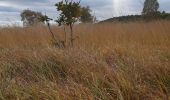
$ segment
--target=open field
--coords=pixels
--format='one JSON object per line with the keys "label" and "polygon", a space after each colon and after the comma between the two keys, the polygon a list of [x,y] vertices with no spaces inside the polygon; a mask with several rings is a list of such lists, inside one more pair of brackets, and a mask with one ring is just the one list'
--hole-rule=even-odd
{"label": "open field", "polygon": [[[156,21],[147,23],[142,22],[126,23],[109,23],[94,25],[86,24],[88,25],[76,25],[74,31],[76,38],[74,47],[70,48],[70,47],[63,49],[56,48],[51,45],[50,33],[46,27],[42,26],[23,28],[14,27],[2,28],[0,30],[0,99],[5,100],[169,100],[170,98],[170,22],[166,21]],[[52,30],[56,33],[56,37],[63,39],[63,29],[53,26]]]}

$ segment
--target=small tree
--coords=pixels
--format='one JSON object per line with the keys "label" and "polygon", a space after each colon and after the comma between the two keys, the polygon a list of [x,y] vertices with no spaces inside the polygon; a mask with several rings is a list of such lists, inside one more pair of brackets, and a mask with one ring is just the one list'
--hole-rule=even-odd
{"label": "small tree", "polygon": [[80,0],[79,2],[75,2],[72,0],[71,1],[67,0],[62,0],[62,1],[55,4],[55,5],[57,8],[57,10],[61,12],[59,16],[58,20],[55,21],[60,25],[58,26],[64,25],[68,25],[70,28],[71,31],[70,38],[71,36],[70,40],[72,47],[74,43],[73,44],[74,39],[73,34],[73,25],[77,20],[78,22],[78,20],[81,15],[81,11]]}
{"label": "small tree", "polygon": [[144,5],[144,6],[142,14],[145,15],[152,14],[158,11],[159,7],[159,4],[157,0],[145,0]]}
{"label": "small tree", "polygon": [[47,15],[44,15],[39,18],[41,22],[46,23],[51,34],[53,41],[55,41],[55,37],[54,34],[51,29],[49,21],[54,19],[49,18]]}
{"label": "small tree", "polygon": [[95,21],[95,17],[94,16],[93,17],[91,13],[92,11],[88,5],[87,7],[83,7],[81,8],[82,12],[81,10],[82,14],[80,18],[80,21],[84,23],[93,23]]}
{"label": "small tree", "polygon": [[42,22],[38,19],[41,18],[43,16],[41,12],[37,12],[30,10],[23,10],[21,14],[20,13],[21,19],[22,22],[23,20],[23,26],[30,26],[38,24],[39,24]]}
{"label": "small tree", "polygon": [[52,38],[52,44],[60,48],[65,48],[65,45],[64,41],[59,40],[57,41],[53,32],[52,31],[50,24],[49,20],[50,21],[54,19],[49,18],[47,15],[43,15],[40,19],[42,22],[46,23],[51,34]]}

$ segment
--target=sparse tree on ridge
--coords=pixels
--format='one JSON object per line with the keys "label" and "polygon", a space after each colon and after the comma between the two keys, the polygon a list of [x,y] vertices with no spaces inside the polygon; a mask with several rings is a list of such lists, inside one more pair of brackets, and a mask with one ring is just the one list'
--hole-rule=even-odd
{"label": "sparse tree on ridge", "polygon": [[144,5],[144,7],[142,13],[144,15],[152,14],[153,13],[158,12],[159,6],[159,4],[157,0],[145,0]]}
{"label": "sparse tree on ridge", "polygon": [[21,14],[20,13],[21,19],[22,22],[23,20],[23,26],[29,26],[36,25],[42,23],[40,19],[38,18],[41,18],[43,16],[41,12],[37,12],[30,10],[26,9],[28,10],[23,10]]}

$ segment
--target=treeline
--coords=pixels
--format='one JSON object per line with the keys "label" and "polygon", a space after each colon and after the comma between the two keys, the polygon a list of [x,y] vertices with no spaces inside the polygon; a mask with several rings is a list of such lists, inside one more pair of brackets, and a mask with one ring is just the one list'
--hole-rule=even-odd
{"label": "treeline", "polygon": [[[88,6],[81,6],[79,3],[78,6],[76,6],[73,4],[77,2],[70,2],[67,0],[65,2],[73,3],[70,5],[66,5],[65,3],[64,7],[62,4],[62,7],[56,5],[54,6],[58,6],[57,7],[58,12],[59,11],[61,10],[66,11],[65,15],[59,15],[56,19],[48,18],[48,16],[47,15],[42,13],[42,12],[35,11],[28,9],[23,10],[20,15],[21,19],[22,23],[23,21],[23,26],[31,26],[36,25],[45,24],[46,20],[43,18],[47,18],[49,20],[47,21],[54,20],[52,21],[58,23],[58,25],[63,24],[60,22],[66,21],[65,19],[66,15],[69,16],[69,19],[72,20],[74,19],[70,18],[70,17],[74,17],[76,16],[71,16],[71,12],[80,15],[75,17],[78,18],[75,21],[75,22],[78,21],[82,23],[93,23],[97,21],[96,17],[90,13],[92,12],[92,11],[90,7]],[[63,9],[65,6],[65,10]],[[62,8],[60,9],[58,9],[58,8]],[[73,11],[70,10],[73,9]],[[77,11],[75,10],[78,9]],[[60,14],[59,12],[58,14]]]}
{"label": "treeline", "polygon": [[123,16],[111,18],[103,21],[101,21],[101,23],[104,22],[112,22],[119,21],[123,22],[134,21],[146,21],[161,20],[170,20],[170,13],[166,13],[164,10],[163,12],[159,11],[159,6],[160,8],[159,2],[156,0],[145,0],[143,7],[143,9],[141,13],[141,15],[133,15]]}
{"label": "treeline", "polygon": [[111,18],[100,22],[100,23],[107,22],[122,22],[137,21],[144,21],[149,22],[147,21],[161,20],[170,20],[170,13],[161,12],[163,13],[159,12],[157,12],[157,13],[146,15],[130,15],[117,17]]}

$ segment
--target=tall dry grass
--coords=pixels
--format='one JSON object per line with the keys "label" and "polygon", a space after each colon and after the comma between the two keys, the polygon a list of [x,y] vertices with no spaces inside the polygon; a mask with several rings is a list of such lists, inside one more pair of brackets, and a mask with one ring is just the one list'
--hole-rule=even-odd
{"label": "tall dry grass", "polygon": [[[130,23],[110,23],[91,25],[92,24],[80,25],[76,25],[74,28],[74,32],[76,37],[75,43],[75,47],[62,49],[52,47],[50,35],[47,28],[42,26],[24,28],[14,27],[1,28],[0,33],[0,99],[5,100],[79,100],[95,100],[93,99],[102,100],[166,100],[170,99],[170,26],[170,22],[160,21],[146,23],[142,22]],[[57,38],[63,40],[64,38],[64,33],[62,28],[53,26],[53,30]],[[66,33],[69,33],[68,28]]]}

